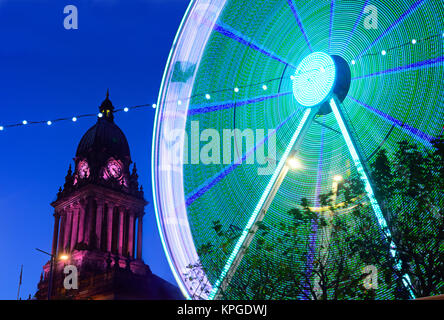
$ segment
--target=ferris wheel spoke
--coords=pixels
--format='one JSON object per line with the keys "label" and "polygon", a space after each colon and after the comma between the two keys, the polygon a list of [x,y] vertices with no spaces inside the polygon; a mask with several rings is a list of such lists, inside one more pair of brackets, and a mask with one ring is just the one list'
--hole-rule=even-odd
{"label": "ferris wheel spoke", "polygon": [[335,0],[331,0],[330,9],[330,17],[329,34],[329,38],[328,51],[330,54],[331,50],[331,46],[332,32],[333,24],[334,10]]}
{"label": "ferris wheel spoke", "polygon": [[356,20],[354,25],[345,43],[342,47],[342,53],[346,47],[347,49],[349,44],[349,43],[352,38],[361,19],[364,13],[364,10],[367,6],[370,0],[366,0],[360,13],[357,19]]}
{"label": "ferris wheel spoke", "polygon": [[380,35],[365,49],[358,55],[356,59],[360,58],[371,48],[380,40],[387,35],[387,34],[407,17],[422,5],[426,0],[418,0],[411,6],[396,20]]}
{"label": "ferris wheel spoke", "polygon": [[269,140],[272,135],[273,135],[296,114],[296,111],[292,113],[273,130],[263,139],[256,144],[253,148],[249,150],[238,159],[232,164],[226,167],[219,172],[214,176],[206,181],[192,193],[186,197],[186,207],[190,206],[195,201],[202,196],[224,178],[231,173],[253,153],[257,150],[258,147],[262,146],[265,142]]}
{"label": "ferris wheel spoke", "polygon": [[285,60],[269,50],[260,46],[260,45],[254,43],[254,41],[237,31],[233,29],[226,25],[223,25],[220,21],[214,25],[214,30],[225,36],[226,36],[236,41],[241,44],[246,46],[267,56],[273,59],[291,67],[296,68],[293,65],[285,61]]}
{"label": "ferris wheel spoke", "polygon": [[256,103],[268,100],[274,98],[285,96],[290,94],[293,92],[282,92],[275,94],[248,99],[232,102],[232,101],[220,104],[216,104],[208,106],[188,109],[188,115],[191,116],[211,112],[218,111],[226,109],[236,108],[240,106]]}
{"label": "ferris wheel spoke", "polygon": [[355,77],[350,80],[356,80],[368,78],[380,75],[390,74],[402,72],[408,70],[414,70],[428,67],[436,65],[444,62],[444,56],[439,57],[422,61],[407,65],[394,68],[381,71],[366,75]]}
{"label": "ferris wheel spoke", "polygon": [[294,133],[277,167],[265,189],[254,210],[235,245],[233,250],[224,266],[218,279],[213,286],[208,299],[218,299],[229,284],[248,248],[258,228],[258,224],[262,221],[283,181],[289,169],[287,162],[288,158],[296,153],[317,112],[310,108],[307,108]]}
{"label": "ferris wheel spoke", "polygon": [[[383,214],[380,206],[375,196],[372,185],[371,178],[368,168],[360,151],[356,146],[356,144],[345,121],[340,107],[341,105],[338,99],[334,96],[330,101],[330,105],[341,131],[360,178],[364,185],[364,188],[380,228],[388,240],[389,239],[393,239],[389,228]],[[399,260],[396,245],[393,240],[390,240],[390,253],[397,262],[396,267],[400,270],[402,262]],[[406,273],[403,277],[403,281],[412,298],[416,298],[414,294],[410,289],[409,291],[411,281],[408,275]]]}
{"label": "ferris wheel spoke", "polygon": [[410,135],[416,139],[421,143],[430,146],[435,137],[425,133],[418,129],[408,124],[403,122],[398,119],[375,108],[369,105],[362,102],[351,96],[349,98],[361,106],[387,121],[391,124],[403,130]]}
{"label": "ferris wheel spoke", "polygon": [[302,33],[306,43],[310,51],[313,52],[311,45],[303,25],[296,8],[292,1],[293,0],[287,0],[289,6],[295,18],[299,28]]}

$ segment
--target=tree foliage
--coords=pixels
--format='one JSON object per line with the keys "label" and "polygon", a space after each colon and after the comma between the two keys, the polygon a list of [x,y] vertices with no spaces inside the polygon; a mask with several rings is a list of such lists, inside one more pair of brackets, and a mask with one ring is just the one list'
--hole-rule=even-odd
{"label": "tree foliage", "polygon": [[[300,205],[287,212],[287,219],[283,219],[276,225],[259,224],[252,242],[227,289],[221,294],[226,299],[375,299],[376,290],[363,288],[363,279],[369,275],[362,272],[362,267],[369,265],[376,266],[384,284],[398,298],[409,298],[409,291],[419,297],[444,293],[444,247],[443,243],[444,187],[444,141],[440,139],[433,142],[433,148],[423,150],[414,144],[404,141],[400,142],[395,154],[390,157],[385,149],[379,151],[371,167],[371,175],[376,197],[388,224],[388,230],[381,230],[368,202],[362,182],[358,179],[348,179],[339,184],[336,193],[330,192],[319,195],[319,205],[323,210],[315,210],[306,198],[301,199]],[[196,295],[200,292],[209,293],[209,285],[203,281],[203,274],[218,275],[240,234],[240,229],[232,226],[226,227],[219,221],[213,221],[213,229],[219,241],[202,244],[198,249],[199,256],[205,260],[205,268],[201,262],[189,265],[186,273],[190,282],[198,283]],[[394,257],[391,244],[395,243],[397,252]],[[335,203],[337,198],[341,200],[340,205]]]}

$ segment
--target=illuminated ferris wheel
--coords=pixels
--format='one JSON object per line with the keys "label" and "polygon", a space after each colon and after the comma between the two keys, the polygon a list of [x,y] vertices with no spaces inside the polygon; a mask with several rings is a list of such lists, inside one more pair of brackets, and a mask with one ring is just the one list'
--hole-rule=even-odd
{"label": "illuminated ferris wheel", "polygon": [[[392,150],[400,140],[413,141],[427,148],[431,148],[431,141],[442,134],[444,118],[443,96],[444,38],[444,5],[441,0],[377,1],[325,1],[265,0],[261,1],[203,0],[191,2],[180,27],[168,59],[159,96],[153,144],[153,186],[155,211],[164,248],[175,277],[183,292],[188,298],[217,299],[236,277],[236,271],[246,256],[260,222],[267,221],[273,226],[286,221],[285,212],[294,207],[301,197],[311,198],[314,202],[320,193],[330,189],[335,176],[358,176],[364,184],[366,200],[380,229],[387,230],[387,222],[374,195],[369,165],[381,148]],[[212,221],[219,221],[224,227],[237,229],[238,236],[217,268],[209,268],[212,259],[199,257],[197,248],[210,240],[216,242]],[[199,283],[189,281],[186,270],[198,260],[202,265]],[[392,255],[396,254],[396,245],[391,243]],[[296,163],[303,170],[291,170]],[[202,281],[206,284],[207,290],[202,290]],[[410,282],[406,275],[402,282]]]}

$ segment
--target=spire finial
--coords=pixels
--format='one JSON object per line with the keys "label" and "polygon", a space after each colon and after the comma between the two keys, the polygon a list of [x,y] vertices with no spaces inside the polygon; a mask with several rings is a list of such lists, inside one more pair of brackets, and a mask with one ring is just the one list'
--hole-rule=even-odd
{"label": "spire finial", "polygon": [[101,114],[102,115],[98,117],[102,117],[107,120],[113,122],[114,116],[113,117],[114,107],[112,104],[112,103],[109,98],[109,88],[108,88],[106,93],[106,97],[99,108]]}

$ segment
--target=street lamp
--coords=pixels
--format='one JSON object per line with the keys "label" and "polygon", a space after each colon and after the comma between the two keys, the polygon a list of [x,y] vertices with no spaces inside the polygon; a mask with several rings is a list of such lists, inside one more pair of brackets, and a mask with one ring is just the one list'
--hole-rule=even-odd
{"label": "street lamp", "polygon": [[[35,248],[36,250],[41,252],[45,254],[50,256],[50,267],[48,285],[48,294],[47,299],[49,300],[51,299],[53,276],[53,266],[55,259],[56,261],[56,256],[55,256],[52,254],[38,248]],[[65,254],[62,254],[59,258],[59,260],[61,260],[65,261],[69,259],[69,256]]]}
{"label": "street lamp", "polygon": [[302,164],[301,164],[300,160],[295,157],[292,157],[287,160],[287,162],[288,166],[293,169],[300,169],[302,168]]}
{"label": "street lamp", "polygon": [[69,256],[65,254],[62,255],[58,258],[63,261],[67,261],[69,258]]}
{"label": "street lamp", "polygon": [[338,188],[339,183],[343,181],[343,177],[340,175],[336,175],[333,177],[332,190],[333,196],[332,194],[333,205],[335,205],[337,196]]}

